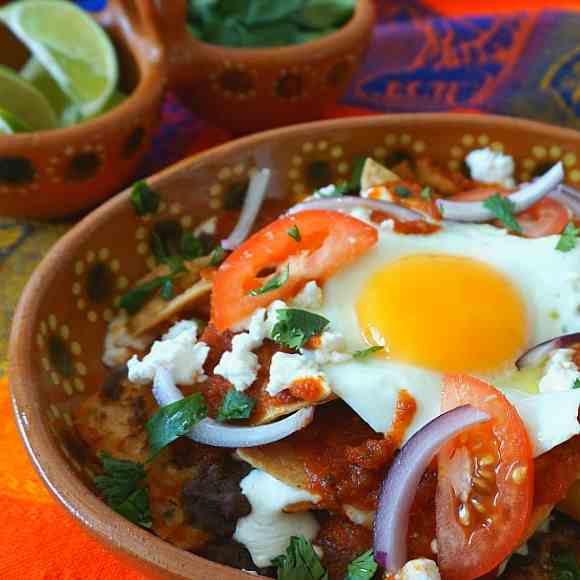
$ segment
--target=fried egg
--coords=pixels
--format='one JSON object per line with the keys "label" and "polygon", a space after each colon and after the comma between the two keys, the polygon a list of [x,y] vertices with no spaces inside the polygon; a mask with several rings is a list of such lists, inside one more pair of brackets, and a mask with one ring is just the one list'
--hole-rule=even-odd
{"label": "fried egg", "polygon": [[361,258],[332,277],[323,286],[324,301],[318,312],[330,320],[333,329],[343,335],[350,353],[376,345],[383,346],[384,351],[362,359],[354,358],[342,364],[325,366],[324,370],[335,392],[377,432],[388,432],[393,420],[399,390],[406,389],[417,401],[417,411],[406,438],[440,413],[440,394],[442,374],[446,372],[466,372],[498,385],[514,375],[516,359],[531,346],[563,333],[580,330],[580,246],[567,253],[556,251],[557,235],[536,239],[521,238],[489,225],[445,224],[439,231],[428,235],[399,234],[389,227],[381,227],[378,243]]}

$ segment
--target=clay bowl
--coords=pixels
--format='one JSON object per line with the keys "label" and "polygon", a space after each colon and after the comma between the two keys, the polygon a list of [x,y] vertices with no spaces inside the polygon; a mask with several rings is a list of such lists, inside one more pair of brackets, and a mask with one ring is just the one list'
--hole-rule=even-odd
{"label": "clay bowl", "polygon": [[352,19],[338,31],[316,41],[301,45],[276,48],[245,49],[216,46],[199,41],[192,36],[185,25],[187,8],[185,0],[162,0],[160,9],[165,33],[170,79],[184,103],[204,118],[237,134],[241,134],[319,119],[325,107],[336,102],[346,90],[354,73],[370,42],[375,19],[373,0],[358,0],[356,11]]}
{"label": "clay bowl", "polygon": [[516,158],[516,177],[525,182],[557,160],[563,160],[569,184],[580,184],[580,133],[527,121],[489,116],[450,114],[413,114],[346,119],[294,126],[248,137],[184,161],[151,178],[149,184],[163,195],[158,214],[139,219],[130,205],[128,191],[121,194],[91,213],[57,243],[32,277],[22,297],[12,328],[10,380],[16,417],[23,440],[40,475],[57,499],[100,541],[148,573],[169,578],[247,580],[247,575],[179,550],[131,524],[108,508],[93,492],[92,478],[95,468],[86,457],[71,426],[71,410],[85,395],[98,389],[106,374],[100,360],[107,321],[111,318],[116,297],[143,274],[152,259],[149,246],[152,231],[188,229],[220,211],[232,192],[239,191],[256,165],[273,168],[272,196],[298,196],[350,174],[354,157],[368,154],[381,161],[393,155],[427,154],[450,168],[458,169],[469,150],[486,145],[505,152]]}
{"label": "clay bowl", "polygon": [[[148,0],[138,3],[138,10],[132,10],[129,0],[113,0],[103,23],[114,43],[119,57],[123,91],[131,96],[118,107],[94,119],[68,128],[12,135],[0,135],[0,214],[20,217],[53,218],[71,215],[93,207],[128,184],[149,146],[151,137],[159,118],[164,84],[164,51],[160,36],[154,25]],[[28,54],[5,27],[0,26],[0,62],[18,70],[27,60]]]}

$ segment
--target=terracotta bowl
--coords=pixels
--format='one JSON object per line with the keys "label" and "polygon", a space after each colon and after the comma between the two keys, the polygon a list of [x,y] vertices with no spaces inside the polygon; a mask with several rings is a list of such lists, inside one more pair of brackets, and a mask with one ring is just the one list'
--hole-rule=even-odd
{"label": "terracotta bowl", "polygon": [[164,25],[170,79],[184,103],[205,118],[238,134],[258,131],[320,118],[324,108],[338,100],[346,90],[353,75],[370,42],[375,19],[373,0],[358,0],[356,11],[352,19],[338,31],[316,41],[305,44],[278,48],[240,49],[210,45],[195,39],[186,26],[187,0],[161,0],[160,5],[160,17]]}
{"label": "terracotta bowl", "polygon": [[162,203],[156,216],[136,217],[126,191],[98,208],[59,241],[35,272],[22,297],[12,328],[10,378],[16,417],[23,440],[40,475],[58,500],[99,540],[143,570],[167,578],[247,580],[247,575],[179,550],[131,524],[108,508],[93,492],[92,478],[96,468],[85,456],[71,425],[71,410],[87,394],[98,389],[106,373],[100,361],[106,327],[118,295],[143,274],[152,258],[148,241],[156,228],[190,228],[220,211],[229,194],[247,183],[248,175],[256,165],[273,168],[272,195],[298,196],[350,174],[354,157],[368,154],[379,160],[395,155],[427,154],[452,169],[458,169],[469,150],[486,145],[515,157],[517,180],[526,181],[559,159],[564,162],[568,183],[580,185],[580,133],[527,121],[490,116],[431,114],[415,114],[358,118],[314,123],[285,128],[242,139],[184,161],[149,179],[150,185],[162,194]]}
{"label": "terracotta bowl", "polygon": [[[122,90],[131,96],[119,106],[109,112],[94,119],[69,128],[12,135],[0,135],[0,214],[20,217],[51,218],[67,216],[93,207],[126,185],[133,176],[149,145],[151,137],[159,118],[162,96],[165,83],[164,50],[148,0],[138,3],[138,8],[133,11],[130,0],[112,0],[103,24],[115,44],[121,65]],[[18,69],[28,60],[28,54],[5,27],[0,26],[0,62]]]}

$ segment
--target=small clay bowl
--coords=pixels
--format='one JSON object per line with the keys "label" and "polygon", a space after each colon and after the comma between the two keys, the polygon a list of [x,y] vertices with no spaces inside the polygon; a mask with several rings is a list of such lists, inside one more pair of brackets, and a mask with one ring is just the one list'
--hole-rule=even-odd
{"label": "small clay bowl", "polygon": [[237,134],[244,134],[286,125],[320,119],[325,108],[334,103],[344,94],[370,42],[375,19],[373,0],[358,0],[355,13],[349,22],[339,30],[320,39],[306,44],[272,48],[242,49],[207,44],[196,39],[186,28],[187,0],[163,0],[161,6],[168,56],[170,81],[185,104],[202,117]]}
{"label": "small clay bowl", "polygon": [[[68,128],[11,135],[0,135],[0,215],[39,218],[54,218],[72,215],[93,207],[128,184],[149,147],[152,135],[159,119],[163,91],[165,83],[164,50],[149,0],[134,4],[128,0],[110,0],[107,13],[103,15],[102,22],[115,45],[120,62],[121,90],[130,95],[128,99],[112,110],[96,118]],[[0,26],[0,62],[18,69],[28,60],[27,52],[5,27]]]}
{"label": "small clay bowl", "polygon": [[155,216],[138,217],[131,207],[128,190],[112,199],[81,221],[54,246],[32,277],[22,297],[14,319],[10,344],[10,381],[16,418],[21,434],[35,467],[55,497],[103,544],[155,578],[247,580],[248,574],[210,562],[169,544],[118,516],[95,495],[92,477],[97,469],[72,426],[70,411],[88,394],[98,390],[107,373],[100,359],[105,334],[117,297],[143,275],[153,260],[150,243],[154,233],[182,232],[220,212],[234,193],[243,190],[254,167],[267,165],[274,171],[270,193],[279,196],[303,196],[314,188],[348,177],[358,155],[369,155],[380,161],[408,156],[426,155],[456,171],[469,151],[485,145],[514,156],[518,181],[528,181],[557,161],[563,160],[568,184],[580,186],[580,133],[533,122],[485,115],[411,114],[333,120],[284,128],[238,140],[184,161],[147,180],[161,194],[162,202]]}

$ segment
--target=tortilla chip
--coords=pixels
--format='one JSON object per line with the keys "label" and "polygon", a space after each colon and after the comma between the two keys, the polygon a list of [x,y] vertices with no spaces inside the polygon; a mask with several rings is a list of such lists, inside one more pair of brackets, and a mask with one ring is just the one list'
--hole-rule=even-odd
{"label": "tortilla chip", "polygon": [[[183,263],[188,271],[175,279],[175,284],[179,292],[169,303],[160,296],[156,295],[138,312],[129,318],[127,326],[128,334],[134,337],[138,337],[150,331],[204,297],[209,296],[212,288],[212,282],[201,278],[201,271],[208,266],[211,258],[208,256]],[[170,272],[166,265],[161,265],[138,282],[141,283],[146,282],[156,277],[166,275]]]}
{"label": "tortilla chip", "polygon": [[400,177],[389,169],[375,161],[371,158],[367,158],[363,167],[361,178],[361,189],[365,190],[391,182],[400,181]]}

